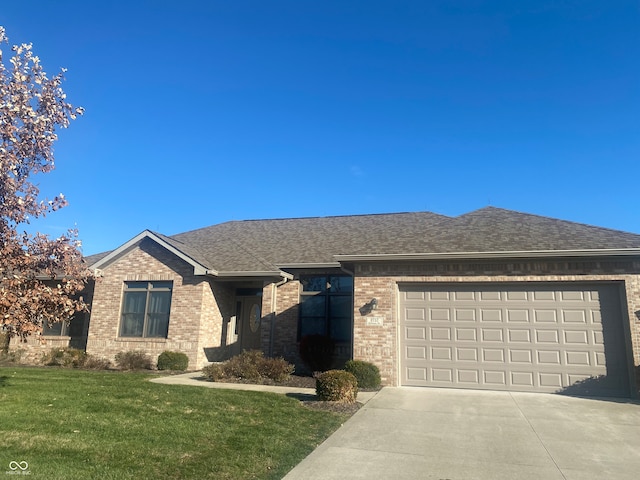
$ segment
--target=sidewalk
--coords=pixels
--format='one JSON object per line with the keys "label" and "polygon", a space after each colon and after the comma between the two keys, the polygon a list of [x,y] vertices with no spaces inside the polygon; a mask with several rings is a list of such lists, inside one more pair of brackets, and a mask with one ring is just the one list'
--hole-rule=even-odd
{"label": "sidewalk", "polygon": [[[276,393],[285,395],[290,394],[308,395],[315,396],[315,389],[309,388],[264,385],[237,383],[228,383],[212,382],[205,380],[200,371],[182,374],[165,376],[152,379],[151,382],[156,383],[175,385],[196,386],[210,388],[217,388],[235,390],[255,391]],[[358,403],[365,404],[379,392],[375,391],[373,392],[359,392],[357,398]]]}

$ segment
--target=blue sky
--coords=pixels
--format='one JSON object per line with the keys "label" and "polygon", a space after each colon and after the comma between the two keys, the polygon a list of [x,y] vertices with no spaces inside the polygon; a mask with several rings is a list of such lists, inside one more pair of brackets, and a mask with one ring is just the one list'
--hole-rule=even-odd
{"label": "blue sky", "polygon": [[147,228],[169,235],[230,220],[360,214],[427,210],[453,217],[488,205],[640,233],[638,200],[640,167],[640,3],[636,0],[375,1],[235,0],[127,1],[35,0],[2,4],[0,19],[12,43],[31,42],[49,74],[67,67],[65,90],[71,103],[85,107],[86,114],[61,133],[56,148],[56,171],[38,179],[43,194],[53,196],[63,191],[71,205],[31,226],[54,236],[77,225],[86,255],[113,249]]}

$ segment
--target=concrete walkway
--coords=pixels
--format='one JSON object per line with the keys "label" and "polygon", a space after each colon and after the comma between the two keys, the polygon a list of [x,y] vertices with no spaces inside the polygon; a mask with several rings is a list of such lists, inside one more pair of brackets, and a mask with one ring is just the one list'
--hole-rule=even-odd
{"label": "concrete walkway", "polygon": [[[236,390],[254,391],[269,392],[283,394],[290,394],[315,396],[315,389],[309,388],[289,387],[235,383],[226,383],[212,382],[205,380],[202,376],[201,372],[190,372],[188,373],[154,378],[150,382],[166,384],[196,386],[210,388],[216,388]],[[358,392],[357,401],[364,404],[372,398],[377,392]]]}
{"label": "concrete walkway", "polygon": [[640,404],[636,401],[586,399],[556,395],[425,388],[392,388],[386,387],[376,395],[338,430],[287,475],[285,480],[344,479],[506,479],[584,480],[595,479],[637,480],[640,476]]}

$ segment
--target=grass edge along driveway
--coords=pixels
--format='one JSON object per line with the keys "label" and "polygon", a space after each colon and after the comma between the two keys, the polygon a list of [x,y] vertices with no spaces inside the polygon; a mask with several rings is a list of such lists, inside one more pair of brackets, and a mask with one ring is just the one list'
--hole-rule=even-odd
{"label": "grass edge along driveway", "polygon": [[344,422],[348,415],[312,410],[304,407],[297,400],[277,394],[164,385],[148,382],[152,374],[42,368],[2,367],[0,373],[0,475],[27,461],[30,478],[64,479],[78,478],[123,479],[127,478],[144,479],[212,478],[219,479],[280,479]]}

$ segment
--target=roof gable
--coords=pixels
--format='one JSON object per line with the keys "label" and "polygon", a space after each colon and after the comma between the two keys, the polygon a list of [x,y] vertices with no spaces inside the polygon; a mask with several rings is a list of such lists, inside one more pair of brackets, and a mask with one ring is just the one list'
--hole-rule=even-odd
{"label": "roof gable", "polygon": [[151,231],[145,230],[116,249],[99,258],[88,266],[93,270],[99,270],[104,268],[117,260],[137,246],[145,239],[149,239],[155,242],[165,248],[178,257],[183,260],[194,268],[194,275],[201,275],[207,273],[207,266],[193,258],[182,249],[178,248],[175,241],[169,238]]}

